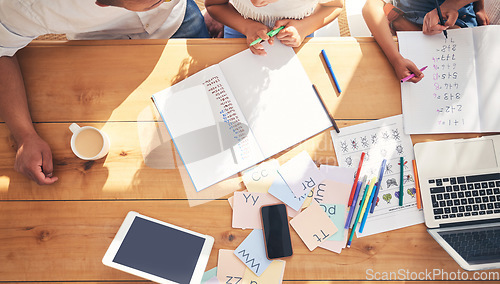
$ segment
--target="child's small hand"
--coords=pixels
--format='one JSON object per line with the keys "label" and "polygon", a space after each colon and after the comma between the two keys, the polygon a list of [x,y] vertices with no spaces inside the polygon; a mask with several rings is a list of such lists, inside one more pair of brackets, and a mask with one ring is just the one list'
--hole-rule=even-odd
{"label": "child's small hand", "polygon": [[[265,41],[265,40],[269,40],[269,43],[272,44],[272,40],[267,34],[267,33],[270,29],[265,25],[258,22],[252,21],[252,23],[248,25],[247,26],[245,33],[245,35],[247,39],[247,44],[249,45],[256,40],[260,38],[261,39]],[[254,45],[249,47],[253,54],[260,55],[265,55],[267,54],[264,49],[263,45],[260,43],[258,43]]]}
{"label": "child's small hand", "polygon": [[279,32],[276,37],[279,41],[285,45],[292,47],[296,47],[300,46],[304,39],[306,35],[303,34],[300,20],[283,19],[283,20],[276,21],[274,29],[278,28],[281,26],[285,26],[285,28]]}
{"label": "child's small hand", "polygon": [[400,80],[412,74],[415,74],[415,76],[406,82],[411,82],[416,83],[420,81],[424,76],[423,72],[419,70],[419,69],[411,60],[401,57],[399,61],[393,65],[394,69],[399,80]]}
{"label": "child's small hand", "polygon": [[485,10],[484,9],[475,12],[477,22],[479,26],[485,25],[489,25],[490,23],[489,17],[487,15]]}

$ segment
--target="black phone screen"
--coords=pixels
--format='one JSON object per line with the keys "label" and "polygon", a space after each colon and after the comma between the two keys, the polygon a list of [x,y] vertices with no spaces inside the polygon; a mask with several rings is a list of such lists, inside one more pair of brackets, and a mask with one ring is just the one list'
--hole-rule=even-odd
{"label": "black phone screen", "polygon": [[293,254],[287,215],[285,204],[278,204],[261,207],[261,212],[264,236],[266,247],[266,251],[268,259],[272,259],[290,256]]}

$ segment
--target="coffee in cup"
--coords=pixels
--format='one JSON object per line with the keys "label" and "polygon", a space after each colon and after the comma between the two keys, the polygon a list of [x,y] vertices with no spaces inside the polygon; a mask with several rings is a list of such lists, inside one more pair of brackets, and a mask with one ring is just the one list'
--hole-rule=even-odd
{"label": "coffee in cup", "polygon": [[86,160],[95,160],[99,159],[103,157],[109,152],[110,144],[108,136],[105,133],[94,127],[88,126],[81,127],[74,123],[68,128],[73,132],[71,139],[71,148],[75,155],[81,159]]}

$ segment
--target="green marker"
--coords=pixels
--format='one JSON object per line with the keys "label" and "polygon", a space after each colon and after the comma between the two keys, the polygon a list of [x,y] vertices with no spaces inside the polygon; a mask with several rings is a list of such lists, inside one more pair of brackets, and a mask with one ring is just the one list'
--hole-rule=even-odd
{"label": "green marker", "polygon": [[[282,26],[278,28],[270,31],[266,34],[270,37],[273,37],[280,31],[285,27],[283,26]],[[261,42],[262,40],[263,39],[259,38],[257,39],[250,44],[249,46],[252,46]]]}

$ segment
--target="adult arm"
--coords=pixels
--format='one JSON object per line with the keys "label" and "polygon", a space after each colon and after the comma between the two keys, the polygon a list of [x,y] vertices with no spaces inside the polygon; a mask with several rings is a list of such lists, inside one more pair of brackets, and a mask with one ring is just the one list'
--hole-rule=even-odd
{"label": "adult arm", "polygon": [[286,19],[280,20],[275,23],[274,29],[284,25],[286,27],[277,34],[276,38],[280,40],[285,45],[294,47],[298,47],[307,36],[322,27],[328,24],[338,17],[342,10],[344,4],[344,0],[335,0],[327,2],[320,2],[311,15],[300,20]]}
{"label": "adult arm", "polygon": [[440,25],[439,17],[436,8],[426,14],[424,18],[422,29],[425,34],[431,35],[440,33],[445,30],[454,25],[458,17],[458,10],[468,4],[474,2],[479,0],[447,0],[439,6],[443,17],[445,21],[444,25]]}
{"label": "adult arm", "polygon": [[[259,38],[265,40],[269,40],[269,36],[266,34],[270,29],[265,25],[259,22],[249,19],[245,19],[232,5],[228,0],[205,0],[205,5],[208,12],[212,17],[214,19],[225,25],[230,27],[245,35],[247,39],[247,45]],[[266,54],[262,45],[260,44],[256,44],[249,48],[255,54],[262,55]],[[272,43],[271,39],[270,43]]]}
{"label": "adult arm", "polygon": [[33,126],[30,115],[22,76],[16,56],[11,57],[7,56],[0,57],[0,116],[4,119],[14,138],[17,144],[17,150],[15,164],[15,169],[41,185],[52,184],[59,178],[53,176],[53,171],[52,154],[49,146],[36,132]]}
{"label": "adult arm", "polygon": [[400,80],[412,74],[412,72],[416,76],[407,81],[415,83],[421,80],[424,76],[423,74],[413,62],[405,58],[400,54],[391,32],[387,18],[383,10],[384,1],[379,0],[367,0],[362,10],[362,13],[365,21],[373,36],[379,45],[394,69],[397,77]]}

